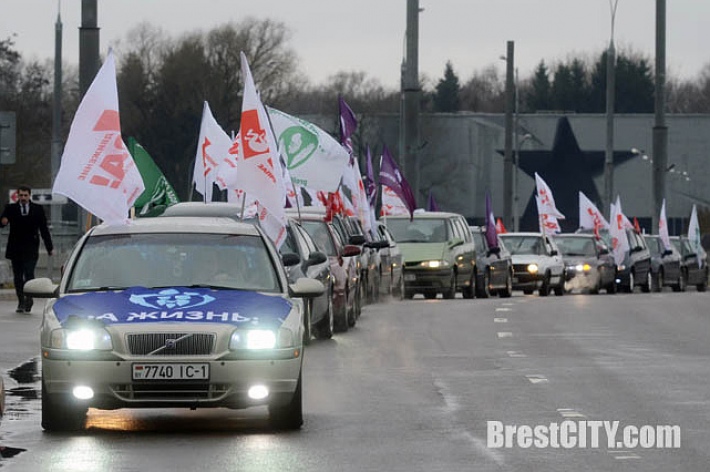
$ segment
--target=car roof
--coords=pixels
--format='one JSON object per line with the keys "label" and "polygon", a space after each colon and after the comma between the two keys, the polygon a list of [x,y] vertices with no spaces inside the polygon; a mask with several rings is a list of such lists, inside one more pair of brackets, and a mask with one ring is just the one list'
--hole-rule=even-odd
{"label": "car roof", "polygon": [[597,237],[592,233],[558,233],[560,234],[556,234],[552,235],[553,238],[562,237],[576,238],[587,239],[597,239]]}
{"label": "car roof", "polygon": [[[423,212],[415,212],[413,215],[413,219],[426,219],[458,217],[463,216],[459,214],[451,212],[434,212],[427,211]],[[410,215],[395,215],[383,217],[383,219],[410,219]]]}
{"label": "car roof", "polygon": [[234,218],[239,218],[242,212],[242,205],[234,203],[224,202],[198,202],[192,201],[190,202],[180,202],[167,207],[161,215],[162,216],[228,216]]}
{"label": "car roof", "polygon": [[[535,236],[542,237],[542,233],[538,232],[509,232],[501,234],[501,236]],[[549,236],[553,236],[551,235],[546,235]]]}
{"label": "car roof", "polygon": [[256,236],[260,236],[260,232],[253,224],[240,222],[228,217],[182,216],[169,217],[171,218],[151,217],[132,219],[129,224],[121,225],[111,225],[103,224],[92,228],[92,235],[133,234],[152,233],[207,233],[234,234]]}

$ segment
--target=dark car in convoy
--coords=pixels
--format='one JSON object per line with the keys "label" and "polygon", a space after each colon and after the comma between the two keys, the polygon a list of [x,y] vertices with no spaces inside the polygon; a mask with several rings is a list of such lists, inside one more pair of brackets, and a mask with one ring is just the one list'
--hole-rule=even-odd
{"label": "dark car in convoy", "polygon": [[564,233],[554,235],[553,238],[561,252],[565,265],[565,289],[569,291],[574,290],[587,290],[591,293],[596,294],[602,289],[611,294],[616,293],[616,265],[608,247],[601,239],[592,234]]}
{"label": "dark car in convoy", "polygon": [[383,222],[378,222],[376,232],[379,241],[387,242],[387,246],[382,247],[379,251],[380,257],[380,266],[379,270],[381,283],[379,292],[402,299],[404,295],[403,257],[399,245],[389,230]]}
{"label": "dark car in convoy", "polygon": [[333,281],[333,301],[334,323],[330,325],[323,324],[317,327],[321,337],[329,337],[333,331],[344,332],[355,325],[361,311],[359,292],[360,275],[355,259],[361,254],[359,246],[343,243],[332,223],[324,221],[323,216],[317,213],[303,213],[299,215],[291,210],[286,212],[298,219],[305,230],[312,238],[320,249],[328,255]]}
{"label": "dark car in convoy", "polygon": [[473,298],[475,282],[474,278],[475,256],[475,248],[472,235],[464,217],[460,214],[447,212],[415,212],[412,219],[408,216],[388,216],[384,221],[400,246],[404,259],[405,298],[411,298],[417,293],[422,293],[426,299],[435,299],[440,292],[443,298],[449,299],[454,298],[457,291],[461,291],[465,298]]}
{"label": "dark car in convoy", "polygon": [[558,297],[565,294],[565,269],[562,256],[552,238],[541,233],[530,232],[503,233],[499,235],[506,245],[512,256],[514,274],[513,283],[513,289],[522,291],[526,294],[532,294],[536,289],[540,296],[546,296],[553,290]]}
{"label": "dark car in convoy", "polygon": [[687,286],[695,286],[698,291],[706,292],[708,285],[708,266],[707,255],[704,250],[699,255],[693,250],[687,237],[685,236],[676,236],[670,238],[673,245],[681,253],[681,269]]}
{"label": "dark car in convoy", "polygon": [[685,291],[686,285],[686,278],[682,269],[682,258],[680,252],[674,247],[666,248],[660,236],[656,235],[643,235],[644,239],[649,249],[651,255],[652,289],[655,293],[662,291],[664,287],[669,286],[675,292]]}
{"label": "dark car in convoy", "polygon": [[496,246],[490,247],[486,236],[486,228],[479,226],[470,226],[476,251],[475,278],[475,293],[477,298],[487,298],[492,295],[497,295],[504,298],[512,296],[513,282],[513,269],[512,256],[505,246],[504,242],[496,235]]}

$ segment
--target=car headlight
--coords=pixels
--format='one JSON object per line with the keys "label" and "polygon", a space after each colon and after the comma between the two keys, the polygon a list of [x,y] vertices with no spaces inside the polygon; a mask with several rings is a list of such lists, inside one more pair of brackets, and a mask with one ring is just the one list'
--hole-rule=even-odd
{"label": "car headlight", "polygon": [[539,269],[537,264],[532,263],[527,266],[527,271],[532,274],[536,274],[538,272],[538,268]]}
{"label": "car headlight", "polygon": [[586,264],[578,264],[573,268],[578,272],[588,272],[591,270],[591,266],[589,264],[585,263]]}
{"label": "car headlight", "polygon": [[71,329],[61,328],[52,331],[50,339],[50,347],[57,349],[80,350],[86,351],[93,350],[113,350],[111,335],[105,329],[99,328],[85,328]]}
{"label": "car headlight", "polygon": [[235,349],[262,350],[267,349],[294,347],[294,337],[292,331],[286,328],[281,328],[276,331],[265,329],[250,329],[246,330],[238,329],[233,332],[230,340],[229,349]]}
{"label": "car headlight", "polygon": [[619,265],[618,266],[618,270],[621,271],[625,270],[626,268],[627,267],[623,264]]}
{"label": "car headlight", "polygon": [[420,265],[423,267],[430,268],[437,268],[448,267],[449,265],[448,261],[442,260],[431,260],[427,261],[423,261]]}

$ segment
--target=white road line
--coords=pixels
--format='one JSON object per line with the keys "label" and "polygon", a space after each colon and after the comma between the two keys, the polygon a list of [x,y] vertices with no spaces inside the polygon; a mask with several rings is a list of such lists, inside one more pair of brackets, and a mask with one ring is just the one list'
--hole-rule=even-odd
{"label": "white road line", "polygon": [[528,374],[530,375],[526,375],[526,377],[530,382],[534,384],[543,383],[548,383],[549,381],[544,375],[536,374]]}
{"label": "white road line", "polygon": [[617,450],[613,451],[609,451],[609,452],[614,458],[619,460],[636,459],[640,459],[641,457],[637,454],[633,452],[629,451],[622,451]]}
{"label": "white road line", "polygon": [[497,323],[506,323],[508,322],[507,318],[503,318],[498,317],[494,318],[494,322]]}
{"label": "white road line", "polygon": [[512,332],[498,332],[497,335],[498,338],[509,338],[513,336]]}
{"label": "white road line", "polygon": [[508,356],[512,358],[524,358],[528,356],[518,351],[507,351]]}
{"label": "white road line", "polygon": [[556,410],[560,413],[561,417],[568,418],[588,418],[583,414],[575,410],[568,408],[560,408]]}
{"label": "white road line", "polygon": [[510,308],[496,308],[495,311],[498,312],[508,312],[513,310]]}

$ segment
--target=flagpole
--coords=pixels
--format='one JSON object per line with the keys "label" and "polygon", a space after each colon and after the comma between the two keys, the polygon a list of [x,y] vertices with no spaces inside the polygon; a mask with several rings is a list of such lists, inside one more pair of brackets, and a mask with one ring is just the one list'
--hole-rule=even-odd
{"label": "flagpole", "polygon": [[245,206],[246,199],[247,195],[246,191],[243,192],[242,201],[240,218],[242,221],[244,220]]}

